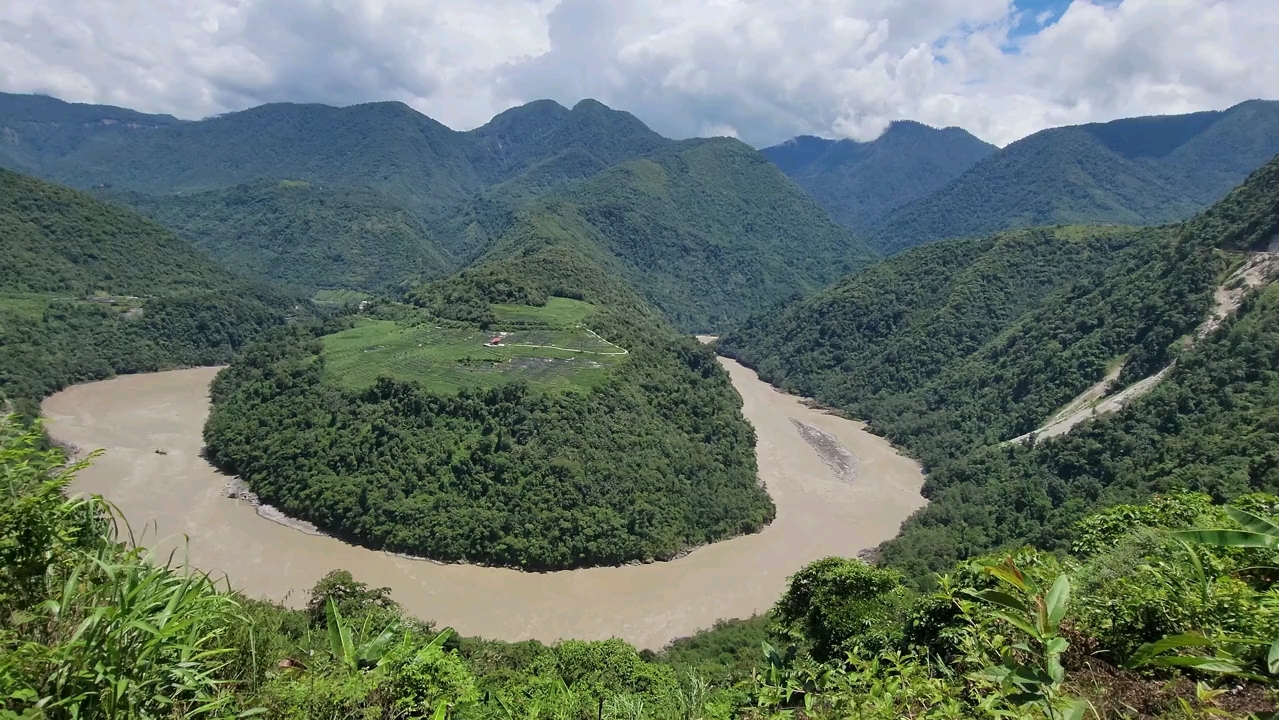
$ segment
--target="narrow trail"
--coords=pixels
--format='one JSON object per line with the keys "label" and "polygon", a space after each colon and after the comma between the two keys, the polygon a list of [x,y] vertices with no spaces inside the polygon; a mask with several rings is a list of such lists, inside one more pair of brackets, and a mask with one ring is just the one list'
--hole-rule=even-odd
{"label": "narrow trail", "polygon": [[[1032,436],[1041,439],[1064,434],[1080,423],[1090,418],[1119,411],[1157,386],[1175,366],[1175,361],[1154,374],[1132,384],[1113,395],[1107,395],[1123,369],[1124,362],[1121,358],[1102,380],[1090,387],[1062,408],[1039,428],[1004,442],[1011,443],[1025,443]],[[1228,276],[1215,291],[1213,306],[1208,315],[1185,342],[1188,349],[1221,326],[1224,320],[1235,313],[1248,293],[1273,281],[1279,276],[1279,251],[1251,252],[1244,264]]]}
{"label": "narrow trail", "polygon": [[606,356],[622,356],[630,354],[628,350],[606,340],[588,328],[582,327],[582,329],[603,343],[618,350],[620,352],[611,352],[595,351],[580,349],[567,348],[551,345],[543,345],[524,343],[503,343],[498,346],[518,347],[545,348],[577,353]]}

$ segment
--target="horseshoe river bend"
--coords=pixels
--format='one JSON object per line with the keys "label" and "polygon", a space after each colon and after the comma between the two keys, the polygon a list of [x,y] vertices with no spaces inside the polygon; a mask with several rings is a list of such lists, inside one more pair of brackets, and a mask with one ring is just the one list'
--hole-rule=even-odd
{"label": "horseshoe river bend", "polygon": [[411,559],[354,546],[262,517],[250,501],[227,497],[227,478],[202,458],[202,426],[209,410],[208,387],[219,368],[201,368],[127,376],[71,387],[45,400],[46,429],[53,440],[82,452],[102,448],[103,454],[80,474],[72,492],[99,493],[122,510],[139,542],[167,553],[174,549],[193,566],[222,577],[247,595],[302,605],[306,591],[329,570],[343,568],[373,586],[388,586],[407,612],[467,634],[506,640],[620,637],[640,647],[659,649],[668,641],[711,626],[718,618],[744,617],[768,609],[782,593],[787,577],[809,562],[830,555],[852,556],[895,535],[901,522],[926,501],[918,494],[924,478],[918,465],[858,423],[807,406],[801,398],[779,392],[740,364],[721,358],[744,402],[744,415],[756,428],[759,474],[777,505],[777,519],[761,532],[705,546],[670,562],[540,573]]}

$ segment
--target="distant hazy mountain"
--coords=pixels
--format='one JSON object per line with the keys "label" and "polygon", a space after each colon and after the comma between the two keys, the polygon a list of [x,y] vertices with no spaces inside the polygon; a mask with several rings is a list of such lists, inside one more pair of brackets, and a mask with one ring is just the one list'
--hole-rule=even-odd
{"label": "distant hazy mountain", "polygon": [[997,148],[958,128],[937,129],[916,122],[903,121],[894,123],[875,141],[831,140],[809,136],[798,137],[779,145],[762,149],[761,153],[808,192],[839,222],[856,231],[866,231],[892,209],[935,192],[983,159],[997,152]]}
{"label": "distant hazy mountain", "polygon": [[873,244],[887,252],[949,237],[983,235],[1000,230],[1045,225],[1085,223],[1155,224],[1184,219],[1220,199],[1251,172],[1279,153],[1279,102],[1253,100],[1222,111],[1129,119],[1044,130],[1010,145],[982,161],[934,193],[903,205],[884,216],[871,231]]}
{"label": "distant hazy mountain", "polygon": [[460,200],[481,187],[504,181],[535,164],[568,151],[585,151],[606,165],[645,155],[670,143],[630,115],[587,100],[570,110],[550,101],[541,101],[505,112],[486,125],[471,132],[457,132],[399,102],[379,102],[339,108],[315,104],[276,103],[197,121],[182,121],[98,106],[75,105],[40,96],[0,94],[0,125],[11,143],[0,149],[0,165],[26,167],[42,175],[78,187],[104,186],[149,193],[221,189],[264,179],[291,179],[380,189],[432,207]]}

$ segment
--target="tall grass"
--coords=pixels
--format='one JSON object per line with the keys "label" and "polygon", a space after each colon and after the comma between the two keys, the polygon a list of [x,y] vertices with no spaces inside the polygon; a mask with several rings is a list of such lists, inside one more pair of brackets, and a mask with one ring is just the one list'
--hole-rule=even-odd
{"label": "tall grass", "polygon": [[0,594],[0,610],[7,611],[6,625],[0,632],[0,717],[119,718],[225,717],[233,697],[222,674],[230,659],[222,638],[238,617],[238,604],[206,575],[175,565],[172,555],[164,563],[121,538],[119,513],[100,497],[66,499],[66,487],[83,464],[64,465],[60,450],[39,451],[40,427],[23,427],[10,417],[0,422],[0,557],[5,591]]}

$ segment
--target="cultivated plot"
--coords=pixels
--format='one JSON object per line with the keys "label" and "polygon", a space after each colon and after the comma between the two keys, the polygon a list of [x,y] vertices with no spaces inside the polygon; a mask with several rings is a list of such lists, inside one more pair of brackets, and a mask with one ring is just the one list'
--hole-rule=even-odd
{"label": "cultivated plot", "polygon": [[[455,392],[461,388],[490,387],[521,379],[540,389],[555,390],[587,389],[604,381],[611,367],[625,360],[626,350],[604,340],[574,319],[584,317],[591,308],[590,304],[556,298],[544,309],[524,306],[498,306],[499,328],[485,330],[435,325],[429,321],[412,324],[388,320],[363,320],[356,327],[324,337],[327,376],[332,381],[354,390],[370,386],[382,375],[402,380],[416,380],[435,392]],[[502,321],[511,322],[510,330],[501,329]]]}

